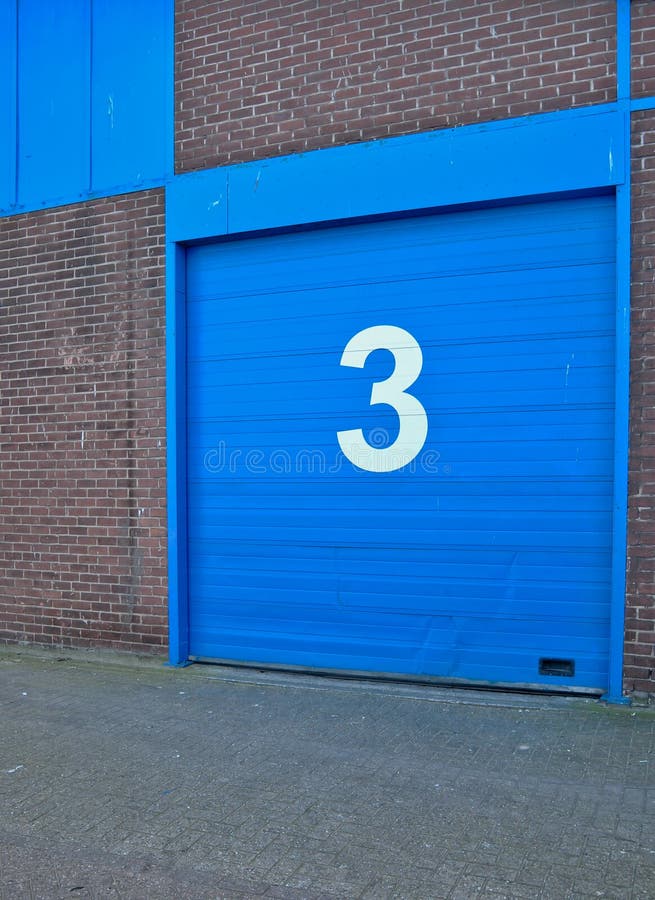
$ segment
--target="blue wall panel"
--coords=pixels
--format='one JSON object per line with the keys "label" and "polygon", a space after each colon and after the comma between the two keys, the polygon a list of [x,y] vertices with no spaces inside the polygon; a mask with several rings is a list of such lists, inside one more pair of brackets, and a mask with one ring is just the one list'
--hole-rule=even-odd
{"label": "blue wall panel", "polygon": [[[536,684],[607,689],[611,587],[615,293],[614,199],[597,197],[421,217],[207,245],[187,250],[187,361],[188,581],[190,600],[190,653],[194,656]],[[426,445],[412,464],[387,473],[365,471],[346,460],[335,438],[339,430],[361,426],[372,445],[394,441],[400,419],[388,405],[369,406],[371,383],[385,380],[394,366],[387,350],[372,353],[361,370],[339,365],[343,348],[354,333],[377,324],[392,324],[410,331],[423,349],[422,373],[409,391],[422,401],[430,421]],[[539,659],[574,659],[574,677],[540,674]]]}
{"label": "blue wall panel", "polygon": [[89,57],[90,19],[89,0],[70,0],[44,4],[41,0],[20,0],[18,21],[18,149],[18,201],[21,206],[37,207],[49,201],[80,199],[89,189],[89,139],[90,61]]}
{"label": "blue wall panel", "polygon": [[0,4],[0,210],[15,203],[16,181],[16,67],[16,41],[17,15],[16,0],[8,0]]}
{"label": "blue wall panel", "polygon": [[8,1],[0,6],[0,214],[9,214],[162,184],[172,170],[173,120],[173,0],[156,0],[113,3],[108,0],[57,0],[45,4],[35,0]]}
{"label": "blue wall panel", "polygon": [[166,89],[169,72],[167,28],[173,28],[168,15],[171,0],[138,0],[121,6],[117,16],[117,4],[111,0],[93,0],[92,70],[93,74],[92,133],[92,190],[99,191],[112,184],[140,185],[144,180],[166,173],[169,120],[167,112],[168,95]]}

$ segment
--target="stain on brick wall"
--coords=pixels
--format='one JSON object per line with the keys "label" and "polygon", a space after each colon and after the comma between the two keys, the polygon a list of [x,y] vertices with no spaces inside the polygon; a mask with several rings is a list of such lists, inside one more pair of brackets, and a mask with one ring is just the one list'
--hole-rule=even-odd
{"label": "stain on brick wall", "polygon": [[627,690],[655,692],[655,167],[655,112],[634,113],[632,120],[633,186],[632,290],[630,475],[625,677]]}
{"label": "stain on brick wall", "polygon": [[166,644],[166,588],[163,191],[149,191],[0,220],[0,607],[0,640],[71,646],[102,646],[123,649],[159,648]]}
{"label": "stain on brick wall", "polygon": [[356,0],[299,0],[227,0],[213,5],[196,0],[179,0],[176,7],[176,170],[181,172],[335,145],[615,100],[616,39],[615,3],[604,0],[564,3],[554,0],[432,0]]}

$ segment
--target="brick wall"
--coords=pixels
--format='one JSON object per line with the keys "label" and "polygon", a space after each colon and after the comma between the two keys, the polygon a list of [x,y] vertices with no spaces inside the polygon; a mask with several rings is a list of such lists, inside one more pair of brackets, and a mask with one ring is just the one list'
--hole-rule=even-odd
{"label": "brick wall", "polygon": [[166,643],[166,583],[163,262],[163,191],[152,191],[3,219],[0,228],[0,640],[131,649],[160,647]]}
{"label": "brick wall", "polygon": [[613,100],[615,96],[615,2],[599,0],[565,3],[560,0],[451,0],[297,0],[227,0],[213,4],[195,0],[178,0],[176,7],[176,168],[180,172],[328,146]]}
{"label": "brick wall", "polygon": [[625,674],[627,690],[655,692],[655,364],[655,114],[651,111],[632,114],[633,186],[631,388],[629,527]]}
{"label": "brick wall", "polygon": [[655,3],[651,0],[640,0],[631,4],[631,89],[634,97],[641,97],[655,94]]}

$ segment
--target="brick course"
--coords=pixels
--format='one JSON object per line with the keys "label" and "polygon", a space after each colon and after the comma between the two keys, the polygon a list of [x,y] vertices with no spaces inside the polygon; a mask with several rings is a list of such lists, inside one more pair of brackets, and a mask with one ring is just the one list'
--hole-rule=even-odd
{"label": "brick course", "polygon": [[615,3],[602,0],[568,3],[557,0],[385,0],[330,0],[297,0],[226,0],[216,5],[196,0],[178,0],[176,7],[176,169],[180,172],[341,144],[615,100],[616,41]]}
{"label": "brick course", "polygon": [[631,89],[633,97],[641,97],[655,94],[655,3],[651,0],[644,2],[631,2]]}
{"label": "brick course", "polygon": [[131,649],[158,648],[166,644],[166,555],[165,488],[163,191],[148,191],[0,220],[0,488],[3,496],[0,523],[0,640]]}
{"label": "brick course", "polygon": [[633,195],[631,353],[631,413],[630,446],[629,531],[625,662],[625,682],[627,690],[655,693],[655,376],[653,365],[655,358],[655,306],[653,302],[653,287],[655,276],[655,170],[652,163],[655,158],[655,114],[651,111],[632,114],[632,145],[633,161],[632,184]]}

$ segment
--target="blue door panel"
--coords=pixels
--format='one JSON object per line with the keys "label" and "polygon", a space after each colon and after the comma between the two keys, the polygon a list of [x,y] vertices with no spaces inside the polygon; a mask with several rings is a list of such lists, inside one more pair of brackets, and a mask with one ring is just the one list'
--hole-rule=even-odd
{"label": "blue door panel", "polygon": [[[191,655],[197,657],[514,683],[607,688],[612,510],[614,367],[614,198],[595,197],[326,229],[194,247],[187,257],[187,360],[188,522]],[[390,377],[395,362],[389,350],[372,351],[361,369],[340,365],[342,350],[355,333],[376,325],[393,325],[408,331],[421,347],[424,365],[408,392],[420,399],[428,418],[428,440],[412,462],[391,472],[368,472],[352,464],[340,450],[336,432],[357,427],[374,447],[392,444],[399,432],[399,417],[390,405],[370,406],[371,386]],[[540,674],[543,658],[571,660],[573,676]]]}
{"label": "blue door panel", "polygon": [[[431,342],[430,347],[439,350],[424,361],[423,374],[453,377],[457,374],[470,376],[490,373],[524,373],[527,362],[534,363],[534,350],[538,350],[540,367],[537,371],[544,373],[556,372],[561,375],[569,365],[569,378],[582,368],[606,368],[599,365],[599,359],[612,359],[613,347],[611,336],[589,336],[580,342],[574,360],[570,358],[570,339],[549,339],[540,343],[532,342],[519,351],[515,341],[490,343],[486,345],[463,344],[451,346]],[[237,386],[243,385],[240,357],[223,359],[219,371],[206,367],[195,367],[189,374],[189,387],[194,394],[199,388]],[[295,357],[277,358],[275,372],[271,373],[269,361],[262,359],[253,359],[248,372],[248,384],[270,384],[272,377],[280,384],[292,374],[297,364]],[[304,356],[303,367],[308,378],[321,373],[322,359]]]}

